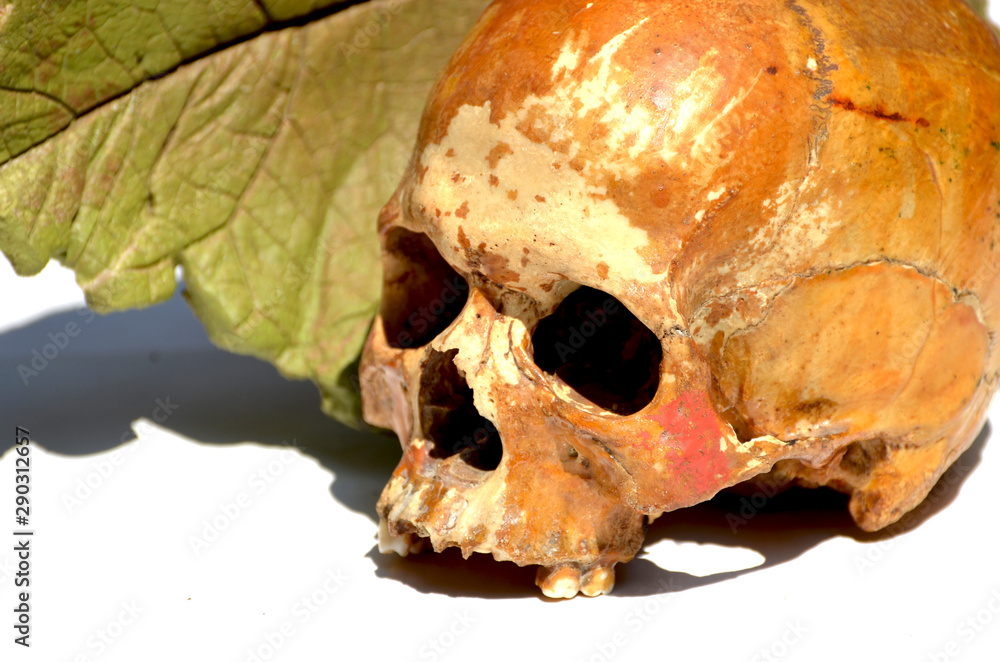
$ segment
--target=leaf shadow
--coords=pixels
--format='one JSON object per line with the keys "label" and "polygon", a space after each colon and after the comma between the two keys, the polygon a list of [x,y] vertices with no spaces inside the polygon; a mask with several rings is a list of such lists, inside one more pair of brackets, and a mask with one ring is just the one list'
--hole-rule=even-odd
{"label": "leaf shadow", "polygon": [[[319,410],[319,397],[313,384],[284,380],[270,364],[217,349],[179,295],[166,303],[147,310],[92,317],[86,310],[59,313],[0,335],[0,401],[19,426],[34,427],[39,442],[53,452],[81,456],[108,451],[133,438],[129,424],[139,417],[156,418],[165,403],[169,412],[160,423],[190,438],[218,445],[252,441],[270,446],[294,444],[334,474],[329,493],[343,505],[377,524],[376,501],[401,454],[397,439],[384,434],[350,429],[324,416]],[[664,515],[648,528],[646,549],[662,540],[747,548],[758,551],[766,560],[756,567],[700,577],[660,567],[641,552],[635,560],[618,566],[614,597],[642,597],[695,589],[789,562],[828,540],[844,536],[863,542],[877,542],[916,529],[956,499],[966,478],[976,469],[992,429],[988,424],[963,456],[946,473],[924,503],[896,524],[879,533],[860,532],[846,511],[846,497],[828,490],[794,489],[747,508],[744,498],[726,492],[703,504]],[[394,580],[420,592],[497,599],[544,599],[534,585],[534,568],[499,562],[479,553],[464,561],[456,549],[410,556],[381,555],[374,547],[368,554],[378,577]],[[19,367],[26,365],[72,323],[81,328],[36,375],[25,378]],[[11,440],[0,439],[0,453],[7,450]]]}
{"label": "leaf shadow", "polygon": [[[375,502],[400,455],[397,440],[369,431],[353,430],[323,415],[316,387],[308,382],[285,380],[272,365],[257,359],[227,352],[211,344],[203,327],[179,294],[166,303],[144,310],[98,315],[86,310],[57,313],[0,335],[0,399],[4,413],[32,431],[36,440],[48,450],[73,457],[110,451],[135,437],[130,424],[142,416],[201,443],[232,444],[248,441],[277,447],[293,444],[336,474],[330,491],[339,502],[377,522]],[[0,453],[13,445],[9,435],[0,437]],[[68,326],[75,334],[63,338]]]}

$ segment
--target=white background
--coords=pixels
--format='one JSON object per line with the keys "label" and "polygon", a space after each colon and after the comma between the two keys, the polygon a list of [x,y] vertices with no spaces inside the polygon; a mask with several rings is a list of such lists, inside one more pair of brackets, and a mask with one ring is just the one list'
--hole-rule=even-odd
{"label": "white background", "polygon": [[[1000,478],[1000,442],[987,440],[1000,423],[1000,400],[990,409],[993,423],[896,535],[863,535],[852,526],[841,499],[818,492],[773,501],[762,513],[743,507],[741,524],[739,501],[723,500],[665,516],[651,528],[644,554],[618,571],[618,584],[612,596],[557,602],[543,599],[533,583],[534,572],[478,555],[466,562],[451,553],[404,558],[377,554],[374,504],[400,453],[395,440],[348,430],[321,416],[313,386],[283,381],[269,365],[216,350],[180,298],[150,310],[99,317],[85,311],[71,274],[53,265],[36,278],[18,279],[0,257],[0,450],[11,447],[16,424],[32,431],[31,649],[15,646],[14,454],[7,450],[0,463],[0,572],[0,659],[49,661],[268,660],[400,659],[701,660],[1000,660],[1000,523],[994,503]],[[59,350],[34,376],[18,374],[51,344]],[[139,438],[128,427],[139,418]]]}

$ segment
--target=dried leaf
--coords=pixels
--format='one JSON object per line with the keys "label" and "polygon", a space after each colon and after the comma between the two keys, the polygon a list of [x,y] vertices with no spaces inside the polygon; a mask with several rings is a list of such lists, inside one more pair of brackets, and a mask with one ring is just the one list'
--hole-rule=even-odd
{"label": "dried leaf", "polygon": [[182,266],[188,299],[216,344],[271,361],[288,377],[313,379],[321,388],[326,412],[348,422],[356,420],[358,396],[348,379],[375,310],[379,292],[378,247],[374,232],[377,210],[389,197],[407,161],[423,102],[435,77],[486,4],[483,0],[399,0],[369,2],[281,24],[271,21],[310,11],[315,3],[290,0],[132,3],[105,1],[59,3],[60,11],[32,14],[30,3],[0,10],[0,32],[4,37],[0,106],[3,146],[0,157],[0,247],[20,274],[38,273],[53,256],[74,270],[91,306],[100,311],[146,306],[168,299],[175,289],[175,267]]}

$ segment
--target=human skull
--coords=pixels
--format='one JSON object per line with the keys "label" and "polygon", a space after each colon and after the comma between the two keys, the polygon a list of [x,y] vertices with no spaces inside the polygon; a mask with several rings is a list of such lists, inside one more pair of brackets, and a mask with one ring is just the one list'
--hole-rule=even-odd
{"label": "human skull", "polygon": [[538,583],[547,596],[597,595],[612,589],[615,565],[637,554],[649,518],[709,499],[720,490],[750,480],[830,487],[850,494],[850,513],[863,530],[880,530],[916,506],[980,431],[1000,367],[994,333],[1000,322],[1000,49],[996,38],[961,0],[798,0],[615,2],[508,0],[491,5],[438,81],[427,106],[410,168],[378,220],[385,269],[382,306],[361,360],[365,420],[397,432],[404,454],[379,502],[381,548],[406,554],[426,540],[438,551],[449,546],[539,568]]}

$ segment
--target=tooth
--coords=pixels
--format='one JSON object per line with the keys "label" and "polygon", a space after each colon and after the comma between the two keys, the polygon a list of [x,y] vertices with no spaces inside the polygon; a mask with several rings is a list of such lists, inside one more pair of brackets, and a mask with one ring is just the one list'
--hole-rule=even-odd
{"label": "tooth", "polygon": [[426,540],[411,533],[400,535],[392,534],[386,521],[380,519],[378,533],[378,546],[380,553],[386,554],[391,553],[395,553],[401,556],[420,553],[425,548]]}
{"label": "tooth", "polygon": [[580,584],[580,572],[578,567],[571,565],[556,567],[539,567],[536,577],[536,583],[546,597],[560,599],[572,598],[579,592]]}
{"label": "tooth", "polygon": [[380,519],[378,533],[378,546],[380,553],[387,554],[393,552],[401,556],[407,556],[409,552],[409,544],[406,540],[406,536],[398,536],[391,533],[385,520]]}
{"label": "tooth", "polygon": [[418,554],[425,550],[428,546],[428,539],[412,534],[407,534],[406,537],[409,543],[409,554]]}
{"label": "tooth", "polygon": [[611,566],[595,566],[586,571],[581,578],[581,592],[588,597],[592,597],[604,594],[609,594],[613,590],[615,581],[615,573],[613,565]]}

